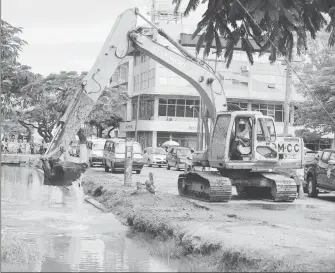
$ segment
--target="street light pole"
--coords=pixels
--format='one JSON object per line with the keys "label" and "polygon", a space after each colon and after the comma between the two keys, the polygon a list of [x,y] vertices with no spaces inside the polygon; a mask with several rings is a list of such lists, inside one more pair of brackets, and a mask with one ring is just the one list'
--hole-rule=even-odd
{"label": "street light pole", "polygon": [[139,115],[140,101],[140,95],[139,93],[137,100],[137,109],[136,109],[137,111],[136,115],[135,130],[135,135],[134,140],[137,141],[137,128]]}
{"label": "street light pole", "polygon": [[283,133],[284,135],[288,135],[289,119],[291,95],[291,85],[290,87],[291,81],[291,69],[290,64],[287,60],[286,77],[286,90],[285,94],[284,111],[284,128]]}

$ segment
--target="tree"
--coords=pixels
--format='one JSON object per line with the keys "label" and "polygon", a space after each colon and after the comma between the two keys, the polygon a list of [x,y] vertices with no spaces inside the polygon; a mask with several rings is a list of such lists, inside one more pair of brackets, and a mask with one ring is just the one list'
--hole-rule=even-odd
{"label": "tree", "polygon": [[111,131],[118,127],[123,120],[119,115],[119,106],[128,99],[128,95],[126,90],[121,90],[114,88],[109,87],[105,89],[101,96],[98,100],[92,111],[89,116],[88,120],[88,124],[95,127],[98,137],[102,137],[102,131],[106,128],[111,127],[108,132],[108,136]]}
{"label": "tree", "polygon": [[318,34],[317,40],[308,39],[308,44],[309,48],[303,62],[296,67],[303,82],[299,81],[294,81],[295,89],[305,97],[305,102],[298,105],[298,108],[295,112],[295,124],[304,126],[306,130],[307,128],[317,132],[320,136],[331,132],[335,132],[335,65],[335,51],[326,45],[327,35],[325,31],[323,31]]}
{"label": "tree", "polygon": [[45,78],[41,78],[28,84],[23,88],[21,98],[24,102],[19,109],[16,110],[17,120],[22,124],[36,128],[41,137],[47,142],[51,141],[53,136],[52,131],[65,111],[70,100],[76,89],[80,87],[81,80],[87,74],[85,73],[79,74],[73,71],[69,72],[62,71],[60,74],[50,74]]}
{"label": "tree", "polygon": [[[280,54],[291,59],[294,44],[296,44],[298,54],[307,49],[307,33],[309,33],[314,40],[316,33],[320,31],[327,23],[323,13],[327,13],[331,16],[331,20],[326,30],[331,33],[328,40],[329,46],[333,46],[335,42],[335,0],[224,0],[202,0],[201,3],[208,2],[207,9],[193,34],[193,38],[200,34],[197,44],[196,49],[199,54],[200,47],[204,46],[204,57],[208,56],[213,45],[216,47],[216,53],[219,57],[222,53],[223,47],[221,37],[226,41],[224,56],[227,62],[226,66],[229,67],[232,59],[235,46],[240,42],[242,50],[245,51],[251,64],[253,64],[253,53],[258,50],[261,54],[267,51],[270,51],[269,59],[271,63],[276,61],[277,55]],[[201,0],[189,0],[183,15],[186,16],[198,8]],[[176,5],[175,10],[178,10],[183,0],[172,0]],[[270,43],[270,39],[274,43],[275,47]],[[278,52],[275,46],[279,49]]]}
{"label": "tree", "polygon": [[[2,133],[6,136],[4,137],[8,137],[12,135],[23,135],[25,132],[28,133],[25,128],[20,125],[20,123],[15,120],[11,120],[7,119],[6,120],[2,120],[1,123]],[[29,132],[30,134],[30,131]],[[29,138],[29,135],[28,136]]]}
{"label": "tree", "polygon": [[2,89],[1,100],[2,104],[1,111],[2,116],[6,117],[10,116],[12,108],[16,106],[17,102],[17,99],[20,95],[21,88],[33,80],[34,74],[30,71],[30,67],[25,65],[21,65],[17,60],[20,52],[24,45],[28,44],[18,36],[22,32],[22,28],[15,27],[5,21],[1,20],[1,85]]}

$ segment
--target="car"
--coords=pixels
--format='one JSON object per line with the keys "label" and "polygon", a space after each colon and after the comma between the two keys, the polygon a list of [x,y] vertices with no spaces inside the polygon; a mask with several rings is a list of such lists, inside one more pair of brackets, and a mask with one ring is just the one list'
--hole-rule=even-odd
{"label": "car", "polygon": [[87,140],[86,145],[87,146],[88,158],[90,167],[92,167],[95,165],[104,166],[103,161],[103,152],[106,139],[90,139],[92,140]]}
{"label": "car", "polygon": [[304,165],[304,178],[307,183],[308,196],[313,197],[317,197],[320,192],[335,192],[335,149],[326,149],[322,151],[320,156],[315,157],[315,160],[310,163]]}
{"label": "car", "polygon": [[304,160],[305,158],[304,163],[305,164],[310,164],[314,162],[315,163],[321,155],[323,151],[308,151],[305,153]]}
{"label": "car", "polygon": [[143,150],[143,161],[147,163],[148,167],[150,167],[154,165],[156,165],[159,167],[166,165],[166,155],[167,153],[165,149],[160,147],[156,148],[150,147],[148,147]]}
{"label": "car", "polygon": [[170,170],[171,167],[175,167],[176,170],[180,170],[182,168],[186,169],[187,165],[192,165],[192,153],[191,148],[185,147],[173,147],[169,149],[169,150],[166,157],[167,162],[166,165],[166,169]]}
{"label": "car", "polygon": [[[125,169],[125,154],[126,144],[124,139],[116,138],[107,140],[104,146],[103,157],[103,165],[105,168],[105,172],[108,172],[110,168],[113,174],[114,173],[119,170],[124,171]],[[144,164],[141,147],[139,143],[134,141],[133,144],[133,160],[132,169],[138,174],[140,174],[143,168]]]}

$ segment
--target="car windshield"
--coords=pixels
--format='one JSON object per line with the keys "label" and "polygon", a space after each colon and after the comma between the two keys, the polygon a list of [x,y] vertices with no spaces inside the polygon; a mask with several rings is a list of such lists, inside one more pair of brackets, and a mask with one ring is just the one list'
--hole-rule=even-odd
{"label": "car windshield", "polygon": [[153,148],[152,150],[152,154],[166,155],[166,151],[162,148]]}
{"label": "car windshield", "polygon": [[192,155],[191,154],[191,150],[188,148],[178,148],[177,151],[177,155],[182,156]]}
{"label": "car windshield", "polygon": [[99,142],[97,143],[93,143],[92,148],[92,150],[103,150],[105,143],[103,142]]}
{"label": "car windshield", "polygon": [[[125,142],[121,142],[116,145],[115,152],[121,154],[125,154]],[[133,153],[136,154],[141,153],[141,147],[138,143],[134,143],[133,146]]]}

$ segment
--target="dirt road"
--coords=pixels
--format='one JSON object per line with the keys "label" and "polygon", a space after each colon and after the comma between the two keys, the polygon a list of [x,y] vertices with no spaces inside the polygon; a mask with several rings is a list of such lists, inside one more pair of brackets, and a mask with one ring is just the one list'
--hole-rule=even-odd
{"label": "dirt road", "polygon": [[[119,214],[125,213],[121,208],[132,204],[131,209],[143,219],[157,217],[161,219],[165,217],[168,222],[183,234],[184,240],[189,240],[194,248],[198,244],[200,248],[206,245],[214,246],[218,244],[224,245],[226,249],[234,249],[234,251],[250,253],[250,249],[256,252],[256,257],[264,256],[291,264],[295,267],[310,270],[335,271],[335,195],[331,194],[323,195],[316,199],[312,198],[299,199],[292,203],[274,203],[270,201],[258,200],[241,200],[233,191],[233,199],[228,203],[207,203],[179,197],[177,189],[177,178],[180,172],[173,170],[167,170],[163,168],[145,167],[140,175],[133,174],[133,180],[134,186],[138,180],[142,182],[148,179],[149,171],[154,173],[157,190],[156,199],[149,197],[138,197],[130,196],[129,192],[117,193],[123,185],[123,174],[105,173],[102,168],[92,168],[84,176],[89,177],[94,177],[94,181],[100,181],[93,186],[103,185],[105,189],[115,190],[111,197],[115,199],[109,202],[126,202],[119,207]],[[107,196],[99,200],[107,203]]]}

